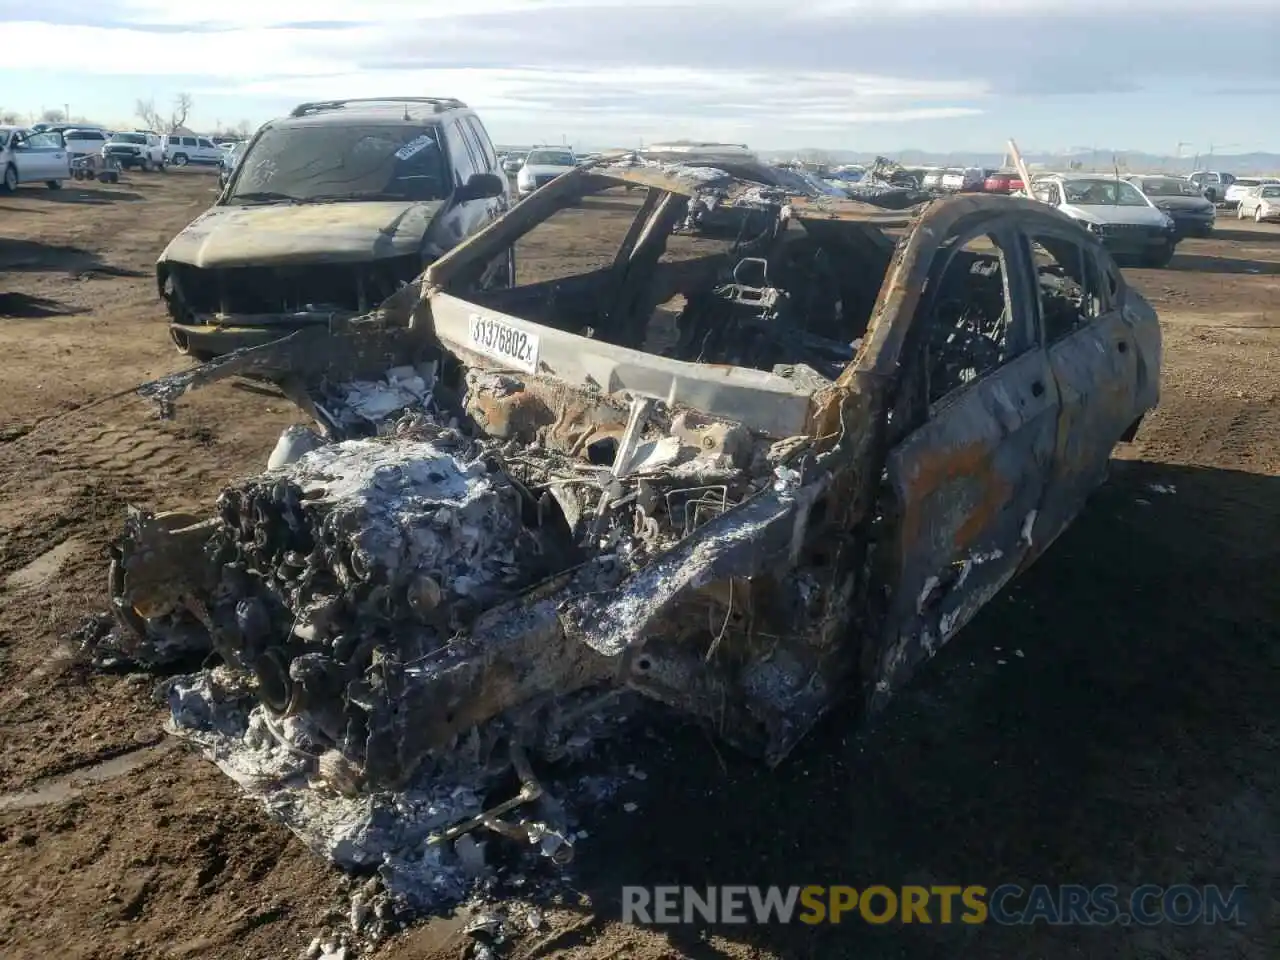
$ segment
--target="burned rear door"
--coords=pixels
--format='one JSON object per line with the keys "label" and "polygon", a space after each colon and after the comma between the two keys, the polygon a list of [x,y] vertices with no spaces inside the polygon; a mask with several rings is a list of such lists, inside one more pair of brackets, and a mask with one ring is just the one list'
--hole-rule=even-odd
{"label": "burned rear door", "polygon": [[1061,398],[1054,463],[1045,501],[1034,525],[1028,563],[1046,548],[1082,508],[1088,495],[1104,481],[1113,447],[1130,426],[1136,414],[1138,352],[1133,343],[1133,333],[1123,316],[1119,272],[1114,271],[1108,284],[1109,256],[1067,225],[1036,219],[1025,220],[1021,228],[1036,270],[1035,306],[1040,316],[1053,378]]}
{"label": "burned rear door", "polygon": [[934,654],[1016,571],[1028,547],[1027,526],[1034,521],[1052,464],[1058,402],[1047,358],[1038,333],[1029,265],[1012,217],[987,213],[980,219],[967,218],[937,249],[905,343],[902,391],[922,397],[919,403],[908,403],[910,430],[892,447],[886,462],[883,528],[888,534],[877,566],[887,601],[877,643],[868,646],[861,665],[872,710],[906,681],[916,663]]}

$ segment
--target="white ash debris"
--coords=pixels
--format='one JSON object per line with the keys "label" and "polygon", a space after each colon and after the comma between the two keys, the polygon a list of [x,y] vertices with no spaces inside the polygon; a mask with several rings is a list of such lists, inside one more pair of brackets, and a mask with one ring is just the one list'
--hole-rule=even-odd
{"label": "white ash debris", "polygon": [[381,380],[354,380],[328,385],[321,390],[317,399],[317,410],[329,416],[334,425],[348,429],[372,430],[383,436],[392,431],[399,417],[409,411],[425,409],[430,406],[436,381],[436,366],[433,362],[416,365],[405,365],[389,369]]}
{"label": "white ash debris", "polygon": [[[300,717],[276,717],[257,701],[253,680],[222,666],[162,681],[155,695],[171,709],[166,731],[203,748],[204,755],[318,855],[344,870],[377,869],[377,875],[352,894],[349,919],[352,931],[375,943],[393,930],[396,922],[421,911],[457,904],[475,891],[477,882],[495,877],[487,862],[487,847],[511,838],[481,830],[462,834],[454,843],[432,844],[429,839],[484,812],[486,796],[500,784],[500,771],[459,761],[447,775],[426,774],[402,790],[351,791],[334,784],[324,760],[346,765],[345,758],[323,749],[316,731]],[[516,849],[564,867],[575,841],[587,835],[548,821],[544,815],[519,820]],[[618,777],[594,773],[557,782],[553,789],[571,805],[563,808],[547,794],[554,820],[577,822],[574,808],[587,809],[615,796]],[[608,713],[586,711],[572,734],[546,754],[551,759],[586,759],[597,738],[611,737],[627,720],[625,704]]]}

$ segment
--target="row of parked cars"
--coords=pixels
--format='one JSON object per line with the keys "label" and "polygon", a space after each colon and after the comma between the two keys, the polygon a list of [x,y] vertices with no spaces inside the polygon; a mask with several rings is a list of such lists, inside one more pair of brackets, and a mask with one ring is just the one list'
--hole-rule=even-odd
{"label": "row of parked cars", "polygon": [[145,171],[163,171],[167,166],[220,165],[225,153],[224,147],[208,137],[181,134],[163,135],[150,131],[112,131],[92,126],[38,124],[32,127],[0,126],[0,189],[11,191],[22,184],[43,183],[52,189],[58,189],[64,180],[80,175],[74,172],[87,158],[95,158],[110,166]]}

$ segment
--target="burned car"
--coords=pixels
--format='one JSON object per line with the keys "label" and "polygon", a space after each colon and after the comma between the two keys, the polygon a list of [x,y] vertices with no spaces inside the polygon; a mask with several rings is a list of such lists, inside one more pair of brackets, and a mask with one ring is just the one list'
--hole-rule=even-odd
{"label": "burned car", "polygon": [[326,324],[365,314],[419,275],[427,263],[498,217],[511,201],[511,190],[480,118],[461,101],[441,97],[330,101],[300,104],[288,117],[268,122],[236,156],[219,199],[168,243],[157,263],[156,284],[171,316],[170,335],[179,350],[205,360],[238,347],[270,341],[304,325]]}
{"label": "burned car", "polygon": [[[431,265],[415,286],[339,331],[305,330],[144,387],[169,413],[183,391],[238,374],[275,380],[317,423],[284,436],[267,472],[229,485],[211,518],[132,512],[110,575],[121,647],[139,658],[172,649],[214,650],[246,699],[236,722],[219,719],[216,683],[193,676],[169,688],[176,723],[215,739],[217,760],[335,860],[362,863],[351,838],[371,835],[370,815],[304,815],[315,782],[342,796],[399,797],[393,808],[421,813],[414,855],[380,854],[395,869],[443,869],[449,847],[475,829],[563,845],[550,811],[516,822],[522,808],[547,797],[532,770],[539,756],[560,756],[622,690],[699,718],[724,739],[777,765],[836,701],[854,696],[873,712],[1063,531],[1104,477],[1115,442],[1130,438],[1157,400],[1162,345],[1155,311],[1127,284],[1102,246],[1062,214],[1030,200],[969,194],[903,210],[823,197],[796,196],[707,167],[600,165],[568,172]],[[480,281],[524,236],[565,207],[585,212],[603,201],[635,211],[619,247],[580,274],[489,289]],[[769,227],[714,243],[688,227],[689,207],[711,193],[720,205],[750,207]],[[271,764],[236,757],[251,749],[269,752]],[[487,807],[501,782],[515,795]]]}

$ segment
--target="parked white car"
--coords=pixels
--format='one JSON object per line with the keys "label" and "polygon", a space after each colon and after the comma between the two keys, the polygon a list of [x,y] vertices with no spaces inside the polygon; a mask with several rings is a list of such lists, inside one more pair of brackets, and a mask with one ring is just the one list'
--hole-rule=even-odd
{"label": "parked white car", "polygon": [[1237,209],[1237,218],[1242,219],[1253,218],[1257,223],[1280,220],[1280,183],[1266,182],[1252,188],[1240,199]]}
{"label": "parked white car", "polygon": [[956,192],[981,190],[985,177],[985,170],[976,167],[946,169],[941,179],[940,188],[945,191]]}
{"label": "parked white car", "polygon": [[63,180],[70,178],[70,161],[60,134],[54,132],[36,133],[18,127],[0,126],[0,192],[13,192],[20,184],[44,182],[50,189],[60,189]]}
{"label": "parked white car", "polygon": [[942,189],[942,181],[947,171],[939,169],[929,169],[924,174],[921,180],[921,188],[927,191],[937,191]]}
{"label": "parked white car", "polygon": [[101,155],[108,139],[108,135],[104,130],[93,128],[80,128],[72,127],[61,131],[64,146],[71,159],[92,155]]}
{"label": "parked white car", "polygon": [[566,148],[537,148],[529,152],[517,176],[517,192],[520,197],[526,196],[557,177],[576,168],[577,163],[573,152]]}
{"label": "parked white car", "polygon": [[208,137],[168,135],[163,138],[165,162],[174,166],[185,166],[189,164],[216,166],[220,164],[225,153]]}
{"label": "parked white car", "polygon": [[1278,182],[1273,178],[1261,177],[1246,178],[1242,177],[1237,179],[1226,189],[1223,199],[1224,204],[1229,207],[1237,207],[1243,197],[1262,184]]}
{"label": "parked white car", "polygon": [[1055,207],[1076,221],[1103,244],[1118,261],[1129,259],[1150,267],[1165,267],[1172,258],[1179,238],[1174,220],[1159,209],[1134,185],[1124,180],[1091,175],[1058,175],[1034,177],[1031,192],[1035,198]]}

